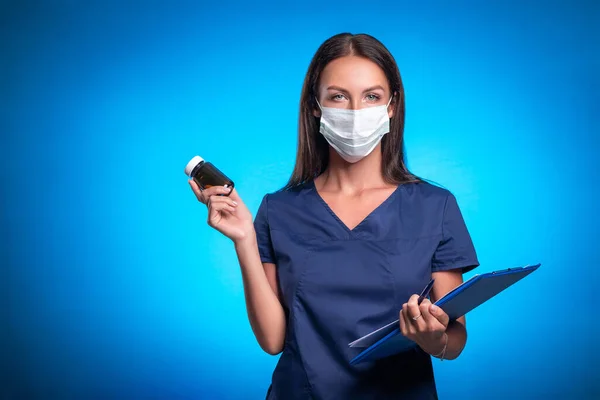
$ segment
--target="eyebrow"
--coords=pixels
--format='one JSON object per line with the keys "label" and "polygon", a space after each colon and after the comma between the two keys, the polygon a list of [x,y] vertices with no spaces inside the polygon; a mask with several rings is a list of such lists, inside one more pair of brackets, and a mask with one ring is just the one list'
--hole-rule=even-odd
{"label": "eyebrow", "polygon": [[[377,85],[368,88],[363,91],[363,93],[376,90],[380,90],[385,91],[385,90],[381,85]],[[328,87],[327,86],[327,90],[336,90],[344,92],[349,92],[347,90],[343,88],[338,86],[333,85]]]}

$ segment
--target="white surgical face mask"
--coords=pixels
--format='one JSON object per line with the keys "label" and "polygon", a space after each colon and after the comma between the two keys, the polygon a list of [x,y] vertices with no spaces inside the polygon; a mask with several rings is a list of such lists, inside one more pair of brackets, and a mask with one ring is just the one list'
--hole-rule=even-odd
{"label": "white surgical face mask", "polygon": [[323,107],[317,102],[321,110],[320,125],[320,132],[343,159],[351,163],[355,163],[370,154],[379,143],[384,135],[389,132],[389,124],[388,107],[393,97],[392,95],[387,105],[368,107],[356,110],[339,108]]}

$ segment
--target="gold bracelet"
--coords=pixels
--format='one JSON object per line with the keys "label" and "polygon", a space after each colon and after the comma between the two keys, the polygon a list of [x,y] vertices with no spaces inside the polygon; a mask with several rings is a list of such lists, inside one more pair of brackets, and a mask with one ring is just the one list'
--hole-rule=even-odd
{"label": "gold bracelet", "polygon": [[445,338],[445,343],[443,349],[439,354],[433,355],[435,357],[439,357],[441,362],[442,360],[443,362],[447,348],[448,340],[448,336],[446,332],[444,332]]}

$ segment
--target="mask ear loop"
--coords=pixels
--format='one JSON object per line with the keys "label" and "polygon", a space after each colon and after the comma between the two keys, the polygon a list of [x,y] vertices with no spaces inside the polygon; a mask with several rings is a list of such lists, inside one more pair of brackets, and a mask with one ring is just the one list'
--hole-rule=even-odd
{"label": "mask ear loop", "polygon": [[322,111],[323,111],[322,107],[319,102],[317,98],[315,96],[315,101],[320,109]]}
{"label": "mask ear loop", "polygon": [[393,93],[390,97],[390,98],[386,106],[386,110],[388,108],[392,101],[395,95]]}
{"label": "mask ear loop", "polygon": [[[391,103],[395,96],[395,93],[394,93],[390,96],[390,100],[389,100],[387,105],[386,108],[386,113],[389,113],[389,107]],[[395,110],[394,111],[395,113]]]}

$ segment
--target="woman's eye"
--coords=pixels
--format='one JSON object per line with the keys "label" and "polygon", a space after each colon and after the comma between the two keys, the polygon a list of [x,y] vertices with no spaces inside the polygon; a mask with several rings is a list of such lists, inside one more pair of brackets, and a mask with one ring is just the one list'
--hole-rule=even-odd
{"label": "woman's eye", "polygon": [[367,96],[367,100],[370,101],[378,101],[380,98],[381,97],[375,94],[370,94],[368,95]]}
{"label": "woman's eye", "polygon": [[332,97],[332,100],[336,100],[337,101],[342,100],[344,99],[344,95],[341,94],[337,94]]}

